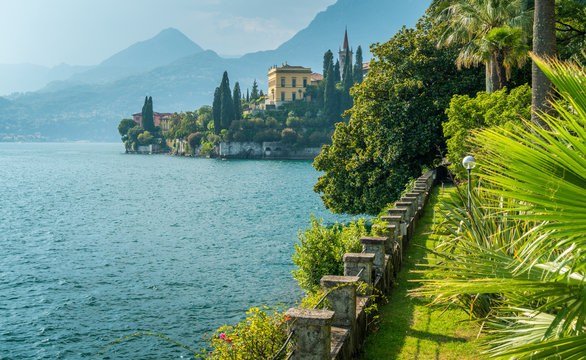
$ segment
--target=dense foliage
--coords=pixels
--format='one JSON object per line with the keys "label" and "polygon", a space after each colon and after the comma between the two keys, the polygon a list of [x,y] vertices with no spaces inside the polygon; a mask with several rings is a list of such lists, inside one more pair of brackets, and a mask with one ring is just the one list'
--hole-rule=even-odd
{"label": "dense foliage", "polygon": [[298,282],[301,287],[308,292],[316,292],[319,288],[321,278],[326,275],[343,275],[343,255],[348,252],[361,252],[362,248],[359,238],[368,234],[363,218],[347,225],[336,224],[332,226],[325,226],[322,221],[312,216],[309,227],[299,234],[298,238],[300,242],[295,244],[295,252],[293,256],[293,262],[299,268],[293,272],[293,276]]}
{"label": "dense foliage", "polygon": [[453,94],[473,94],[483,89],[484,74],[476,69],[459,71],[454,64],[458,49],[454,48],[437,49],[437,34],[425,17],[418,24],[416,29],[403,29],[386,43],[373,46],[371,51],[375,57],[371,62],[371,70],[362,84],[353,88],[354,106],[349,112],[351,117],[349,123],[338,123],[332,139],[333,145],[324,147],[314,163],[316,170],[326,172],[319,179],[313,190],[321,194],[325,206],[333,212],[357,214],[361,213],[376,214],[388,203],[395,201],[409,178],[419,175],[423,166],[430,165],[439,157],[440,149],[444,147],[441,124],[446,118],[445,111]]}
{"label": "dense foliage", "polygon": [[447,138],[447,152],[446,157],[450,163],[450,169],[462,179],[465,174],[465,170],[460,164],[462,159],[467,155],[475,151],[467,140],[472,130],[477,129],[500,126],[507,124],[519,124],[524,120],[530,120],[531,104],[531,88],[527,85],[523,85],[508,92],[506,88],[491,93],[479,92],[476,97],[471,98],[467,95],[454,95],[446,112],[448,119],[443,125],[444,134]]}
{"label": "dense foliage", "polygon": [[477,133],[474,142],[478,149],[478,166],[483,185],[477,187],[473,209],[468,212],[462,204],[448,207],[450,220],[445,227],[449,234],[435,253],[442,261],[433,261],[428,265],[430,278],[417,294],[438,295],[438,301],[454,304],[458,302],[493,332],[487,341],[493,355],[517,359],[582,359],[586,350],[586,276],[585,237],[586,215],[582,200],[586,197],[586,91],[586,73],[576,66],[555,62],[548,64],[535,57],[536,62],[554,84],[561,99],[554,102],[555,116],[544,115],[548,130],[528,122],[516,128],[487,129]]}

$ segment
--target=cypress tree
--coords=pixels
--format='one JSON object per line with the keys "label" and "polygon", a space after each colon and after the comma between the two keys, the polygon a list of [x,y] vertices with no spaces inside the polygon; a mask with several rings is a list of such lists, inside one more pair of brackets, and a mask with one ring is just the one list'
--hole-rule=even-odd
{"label": "cypress tree", "polygon": [[142,120],[141,125],[142,126],[144,125],[144,121],[146,114],[146,110],[148,102],[148,96],[145,96],[145,100],[142,108],[141,115]]}
{"label": "cypress tree", "polygon": [[145,105],[145,110],[142,123],[143,123],[143,127],[146,131],[153,132],[155,127],[154,125],[153,108],[152,97],[148,97],[147,101]]}
{"label": "cypress tree", "polygon": [[264,96],[264,94],[262,88],[259,93],[259,98],[265,97]]}
{"label": "cypress tree", "polygon": [[[344,66],[343,85],[343,91],[341,100],[342,112],[352,107],[352,98],[350,94],[350,89],[354,83],[352,73],[352,65],[350,61],[346,61]],[[348,49],[346,52],[346,59],[349,59],[350,54]]]}
{"label": "cypress tree", "polygon": [[235,118],[236,120],[240,120],[242,118],[241,93],[239,82],[236,82],[234,87],[233,94],[234,108]]}
{"label": "cypress tree", "polygon": [[361,83],[363,80],[363,73],[362,66],[363,62],[362,51],[361,46],[358,46],[356,53],[356,59],[353,73],[354,83]]}
{"label": "cypress tree", "polygon": [[249,90],[247,87],[246,100],[248,103],[250,100],[250,95]]}
{"label": "cypress tree", "polygon": [[333,69],[334,74],[334,82],[336,83],[341,81],[340,74],[340,65],[339,60],[336,60],[336,62]]}
{"label": "cypress tree", "polygon": [[330,66],[327,71],[325,79],[324,100],[324,112],[329,123],[335,123],[337,119],[338,113],[338,98],[335,86],[335,73],[334,69]]}
{"label": "cypress tree", "polygon": [[214,124],[214,132],[218,135],[221,129],[221,108],[220,89],[218,86],[215,90],[212,108],[212,113]]}
{"label": "cypress tree", "polygon": [[259,98],[258,85],[256,81],[257,80],[254,80],[252,88],[252,91],[250,96],[251,98],[250,100],[254,101],[258,99]]}
{"label": "cypress tree", "polygon": [[332,66],[332,68],[334,67],[333,58],[333,54],[331,50],[329,50],[324,53],[323,64],[323,71],[322,73],[325,79],[329,67]]}
{"label": "cypress tree", "polygon": [[225,71],[223,75],[222,81],[220,87],[221,116],[221,121],[220,121],[222,129],[227,129],[235,118],[234,105],[231,92],[227,71]]}

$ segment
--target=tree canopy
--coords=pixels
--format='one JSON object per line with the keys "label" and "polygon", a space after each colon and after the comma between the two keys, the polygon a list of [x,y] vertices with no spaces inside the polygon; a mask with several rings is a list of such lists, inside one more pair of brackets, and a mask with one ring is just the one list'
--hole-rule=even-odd
{"label": "tree canopy", "polygon": [[440,151],[445,145],[442,134],[441,124],[446,118],[445,111],[453,94],[473,94],[483,89],[484,74],[477,69],[459,71],[454,64],[458,51],[455,47],[437,49],[438,34],[432,27],[428,18],[424,17],[417,25],[416,29],[403,29],[387,42],[373,47],[372,52],[375,58],[371,63],[371,71],[362,84],[353,88],[354,106],[349,112],[350,122],[336,124],[331,146],[325,146],[314,162],[314,168],[326,173],[320,177],[313,190],[321,194],[325,206],[333,212],[356,214],[363,213],[376,214],[388,203],[396,200],[408,179],[419,175],[423,167],[431,165],[440,155]]}

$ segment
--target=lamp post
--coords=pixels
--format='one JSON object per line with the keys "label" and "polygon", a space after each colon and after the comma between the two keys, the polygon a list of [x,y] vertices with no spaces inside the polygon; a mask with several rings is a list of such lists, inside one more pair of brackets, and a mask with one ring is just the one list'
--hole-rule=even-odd
{"label": "lamp post", "polygon": [[472,156],[466,156],[462,161],[462,165],[467,169],[468,173],[468,211],[471,212],[471,171],[476,165],[476,161],[474,157]]}

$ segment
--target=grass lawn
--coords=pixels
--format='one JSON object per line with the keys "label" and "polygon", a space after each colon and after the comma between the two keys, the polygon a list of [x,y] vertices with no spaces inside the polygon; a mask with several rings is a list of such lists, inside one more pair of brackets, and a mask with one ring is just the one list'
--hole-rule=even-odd
{"label": "grass lawn", "polygon": [[[397,282],[388,297],[389,303],[380,308],[380,322],[377,330],[370,334],[365,343],[360,359],[452,359],[456,360],[473,359],[483,359],[482,350],[477,339],[479,329],[477,325],[467,322],[467,315],[460,310],[434,311],[428,306],[430,299],[422,298],[414,298],[408,295],[408,290],[418,287],[419,283],[415,281],[423,275],[410,272],[418,264],[425,263],[426,250],[422,247],[433,248],[438,238],[433,233],[434,208],[438,208],[438,199],[444,197],[455,191],[455,187],[447,187],[442,191],[442,186],[436,186],[425,209],[424,215],[419,221],[415,234],[410,243],[405,256],[402,269],[398,276]],[[436,213],[436,222],[439,222],[439,213]]]}

